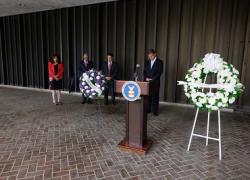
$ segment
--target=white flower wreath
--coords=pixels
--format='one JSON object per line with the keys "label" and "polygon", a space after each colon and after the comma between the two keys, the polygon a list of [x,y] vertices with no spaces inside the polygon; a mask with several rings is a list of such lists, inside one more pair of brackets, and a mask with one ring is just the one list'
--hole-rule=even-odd
{"label": "white flower wreath", "polygon": [[[193,67],[189,69],[185,77],[185,81],[178,81],[179,85],[184,85],[184,90],[186,97],[194,103],[196,107],[208,110],[208,111],[221,109],[222,108],[228,107],[228,105],[234,103],[235,101],[240,95],[244,88],[240,81],[238,77],[240,72],[234,68],[233,65],[228,63],[224,61],[219,54],[209,53],[202,59],[197,63],[195,63]],[[208,75],[213,74],[217,74],[217,84],[205,84]],[[203,92],[204,88],[210,89],[209,93]],[[217,92],[212,92],[212,89],[217,89]]]}

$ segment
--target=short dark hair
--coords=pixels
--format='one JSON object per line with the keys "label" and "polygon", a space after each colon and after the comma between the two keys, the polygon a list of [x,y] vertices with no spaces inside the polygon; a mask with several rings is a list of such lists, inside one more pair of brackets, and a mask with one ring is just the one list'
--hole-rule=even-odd
{"label": "short dark hair", "polygon": [[59,65],[61,63],[61,59],[59,55],[56,53],[52,56],[52,59],[53,61],[56,56],[58,60]]}
{"label": "short dark hair", "polygon": [[113,57],[113,53],[109,52],[108,54],[107,52],[107,56],[109,56]]}
{"label": "short dark hair", "polygon": [[152,48],[151,48],[147,50],[147,54],[156,54],[156,50]]}

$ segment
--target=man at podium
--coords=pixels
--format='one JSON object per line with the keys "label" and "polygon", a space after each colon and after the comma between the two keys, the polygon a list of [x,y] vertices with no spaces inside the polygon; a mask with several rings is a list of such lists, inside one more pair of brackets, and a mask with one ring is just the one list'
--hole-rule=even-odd
{"label": "man at podium", "polygon": [[144,70],[144,80],[148,82],[149,82],[149,96],[148,103],[149,107],[148,109],[148,113],[153,112],[154,116],[158,116],[159,103],[159,99],[160,81],[160,77],[162,73],[163,69],[163,62],[157,56],[157,54],[155,50],[153,49],[149,49],[147,52],[148,60],[145,61]]}

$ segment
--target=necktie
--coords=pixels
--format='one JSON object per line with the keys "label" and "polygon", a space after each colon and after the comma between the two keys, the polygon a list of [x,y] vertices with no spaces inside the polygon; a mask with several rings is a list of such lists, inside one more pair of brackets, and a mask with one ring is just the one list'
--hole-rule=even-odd
{"label": "necktie", "polygon": [[110,75],[111,69],[112,64],[110,63],[108,63],[108,67],[109,73]]}

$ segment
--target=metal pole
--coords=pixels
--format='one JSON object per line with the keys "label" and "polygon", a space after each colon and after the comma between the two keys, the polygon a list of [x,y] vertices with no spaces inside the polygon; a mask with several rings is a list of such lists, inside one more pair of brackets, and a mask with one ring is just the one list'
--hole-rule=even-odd
{"label": "metal pole", "polygon": [[[207,133],[206,138],[206,147],[208,144],[209,131],[210,117],[210,111],[208,111],[208,115],[207,124],[207,131],[206,135]],[[209,91],[211,94],[211,87]]]}
{"label": "metal pole", "polygon": [[194,131],[194,130],[196,123],[198,115],[199,109],[200,108],[197,108],[194,121],[191,133],[190,137],[187,151],[189,151],[192,139]]}
{"label": "metal pole", "polygon": [[210,117],[210,112],[208,112],[207,126],[207,130],[206,139],[206,147],[208,144],[208,139],[209,135],[208,137],[209,133],[209,129]]}
{"label": "metal pole", "polygon": [[219,138],[219,159],[221,160],[222,157],[221,152],[221,130],[220,117],[220,110],[218,110],[218,124]]}

